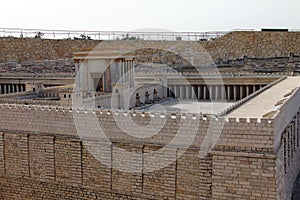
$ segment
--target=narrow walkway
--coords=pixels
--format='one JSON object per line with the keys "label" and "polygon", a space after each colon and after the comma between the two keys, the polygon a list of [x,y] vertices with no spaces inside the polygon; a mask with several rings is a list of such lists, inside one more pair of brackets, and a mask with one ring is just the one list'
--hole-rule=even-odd
{"label": "narrow walkway", "polygon": [[262,118],[264,114],[265,114],[271,111],[277,110],[276,105],[276,103],[283,99],[286,94],[290,92],[295,88],[300,86],[300,77],[286,77],[288,78],[284,80],[268,89],[259,95],[250,100],[233,111],[226,116],[226,117],[231,118]]}

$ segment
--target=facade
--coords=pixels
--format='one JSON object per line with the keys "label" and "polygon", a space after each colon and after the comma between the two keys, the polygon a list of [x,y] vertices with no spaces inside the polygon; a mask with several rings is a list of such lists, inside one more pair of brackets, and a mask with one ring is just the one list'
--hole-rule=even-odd
{"label": "facade", "polygon": [[[280,74],[243,74],[206,72],[201,73],[189,72],[185,73],[164,71],[155,73],[142,72],[134,73],[138,56],[133,52],[105,51],[99,50],[91,52],[81,51],[74,54],[74,60],[77,77],[0,77],[2,93],[6,89],[5,94],[0,95],[0,199],[183,199],[292,199],[293,186],[300,168],[300,77]],[[169,103],[181,105],[182,102],[196,102],[207,107],[223,104],[217,112],[202,112],[192,106],[192,110],[167,110]],[[111,46],[106,44],[106,48],[116,49],[117,41]],[[231,35],[219,39],[221,42]],[[224,48],[228,42],[222,42]],[[238,55],[244,54],[238,51]]]}

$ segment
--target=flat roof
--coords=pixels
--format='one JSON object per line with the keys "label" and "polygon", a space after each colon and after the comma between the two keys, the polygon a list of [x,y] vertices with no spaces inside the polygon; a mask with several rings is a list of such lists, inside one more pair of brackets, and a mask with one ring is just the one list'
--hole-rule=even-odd
{"label": "flat roof", "polygon": [[[234,110],[227,115],[225,116],[228,118],[265,118],[265,116],[273,111],[277,111],[278,110],[276,106],[279,102],[285,99],[285,95],[286,95],[296,88],[300,87],[300,76],[296,77],[288,77],[282,81],[271,87],[265,91],[246,102],[239,107]],[[270,114],[271,115],[267,118],[271,118],[274,117]]]}
{"label": "flat roof", "polygon": [[101,51],[94,50],[90,51],[80,51],[74,52],[74,59],[116,59],[121,58],[130,59],[134,59],[134,55],[132,52],[114,51]]}
{"label": "flat roof", "polygon": [[183,100],[179,99],[178,101],[175,101],[164,104],[163,105],[159,104],[154,105],[146,110],[157,111],[161,112],[159,111],[165,110],[168,112],[177,113],[175,112],[182,113],[193,113],[198,114],[202,113],[203,114],[216,115],[223,111],[227,108],[236,103],[235,102],[209,101],[186,100]]}

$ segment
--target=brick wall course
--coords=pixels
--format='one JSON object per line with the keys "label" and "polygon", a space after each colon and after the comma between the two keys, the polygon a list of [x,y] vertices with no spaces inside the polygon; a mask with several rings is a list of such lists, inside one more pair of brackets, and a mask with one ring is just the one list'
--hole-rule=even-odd
{"label": "brick wall course", "polygon": [[232,157],[225,154],[223,155],[213,155],[212,160],[212,198],[215,199],[276,199],[276,177],[274,157],[273,159],[263,158],[262,157],[258,158],[245,157],[239,156],[237,152],[236,155]]}
{"label": "brick wall course", "polygon": [[30,176],[29,163],[29,156],[28,139],[28,135],[26,134],[5,134],[4,137],[4,143],[5,147],[4,151],[5,159],[5,172],[10,175],[17,177],[28,177]]}

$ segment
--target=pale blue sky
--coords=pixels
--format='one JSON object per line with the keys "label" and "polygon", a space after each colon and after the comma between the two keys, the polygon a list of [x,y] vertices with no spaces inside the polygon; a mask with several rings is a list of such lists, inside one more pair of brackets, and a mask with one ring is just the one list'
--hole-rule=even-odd
{"label": "pale blue sky", "polygon": [[129,31],[146,28],[160,28],[175,31],[211,31],[222,30],[226,31],[236,28],[250,28],[259,29],[263,27],[300,29],[300,0],[202,0],[69,0],[52,0],[48,1],[44,0],[4,0],[1,2],[0,21],[0,27],[11,27],[49,29],[64,29],[103,30],[120,30]]}

